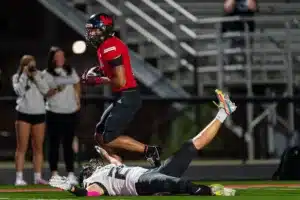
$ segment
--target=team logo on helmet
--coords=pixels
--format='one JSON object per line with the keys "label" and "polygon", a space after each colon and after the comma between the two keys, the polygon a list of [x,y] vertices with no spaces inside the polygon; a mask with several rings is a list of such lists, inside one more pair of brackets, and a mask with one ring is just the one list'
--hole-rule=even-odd
{"label": "team logo on helmet", "polygon": [[100,15],[100,19],[103,23],[105,25],[112,25],[113,21],[113,19],[112,18],[108,16]]}

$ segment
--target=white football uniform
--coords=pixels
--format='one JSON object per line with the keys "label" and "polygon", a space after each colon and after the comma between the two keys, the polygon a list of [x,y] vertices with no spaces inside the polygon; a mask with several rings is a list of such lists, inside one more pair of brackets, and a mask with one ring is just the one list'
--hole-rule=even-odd
{"label": "white football uniform", "polygon": [[119,166],[112,164],[110,164],[103,167],[101,167],[97,168],[93,174],[88,178],[83,181],[84,186],[85,188],[89,186],[90,184],[95,183],[99,183],[104,186],[110,196],[119,196],[123,195],[130,196],[134,196],[138,195],[136,189],[135,185],[137,182],[140,176],[149,170],[141,167],[130,167],[123,165],[119,165]]}

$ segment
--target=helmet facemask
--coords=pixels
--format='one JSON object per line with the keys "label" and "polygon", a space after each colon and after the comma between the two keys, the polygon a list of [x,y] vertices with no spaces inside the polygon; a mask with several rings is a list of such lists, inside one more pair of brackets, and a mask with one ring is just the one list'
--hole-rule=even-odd
{"label": "helmet facemask", "polygon": [[95,27],[91,24],[86,24],[86,34],[85,36],[87,41],[92,45],[97,48],[105,39],[104,33],[103,29],[104,27],[99,28]]}
{"label": "helmet facemask", "polygon": [[101,44],[108,38],[114,35],[113,28],[113,26],[111,25],[107,26],[100,22],[99,24],[95,25],[91,23],[87,23],[86,26],[86,40],[92,45],[97,48]]}

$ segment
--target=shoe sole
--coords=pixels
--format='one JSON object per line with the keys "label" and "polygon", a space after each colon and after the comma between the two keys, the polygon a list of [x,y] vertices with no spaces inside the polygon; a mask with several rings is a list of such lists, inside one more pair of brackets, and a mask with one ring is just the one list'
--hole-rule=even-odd
{"label": "shoe sole", "polygon": [[224,105],[224,109],[227,114],[230,115],[232,112],[231,108],[230,110],[230,105],[225,101],[223,92],[220,90],[216,89],[215,91],[217,95],[217,97],[219,101],[220,102]]}

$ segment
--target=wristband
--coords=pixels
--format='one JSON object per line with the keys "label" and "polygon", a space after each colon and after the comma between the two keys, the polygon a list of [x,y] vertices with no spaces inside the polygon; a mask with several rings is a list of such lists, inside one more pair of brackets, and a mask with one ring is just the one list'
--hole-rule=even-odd
{"label": "wristband", "polygon": [[74,185],[72,189],[73,190],[69,191],[77,196],[82,197],[83,196],[87,196],[88,195],[88,191],[86,189],[77,187],[75,186]]}
{"label": "wristband", "polygon": [[96,197],[96,196],[100,196],[100,193],[95,191],[88,191],[87,194],[87,196]]}

